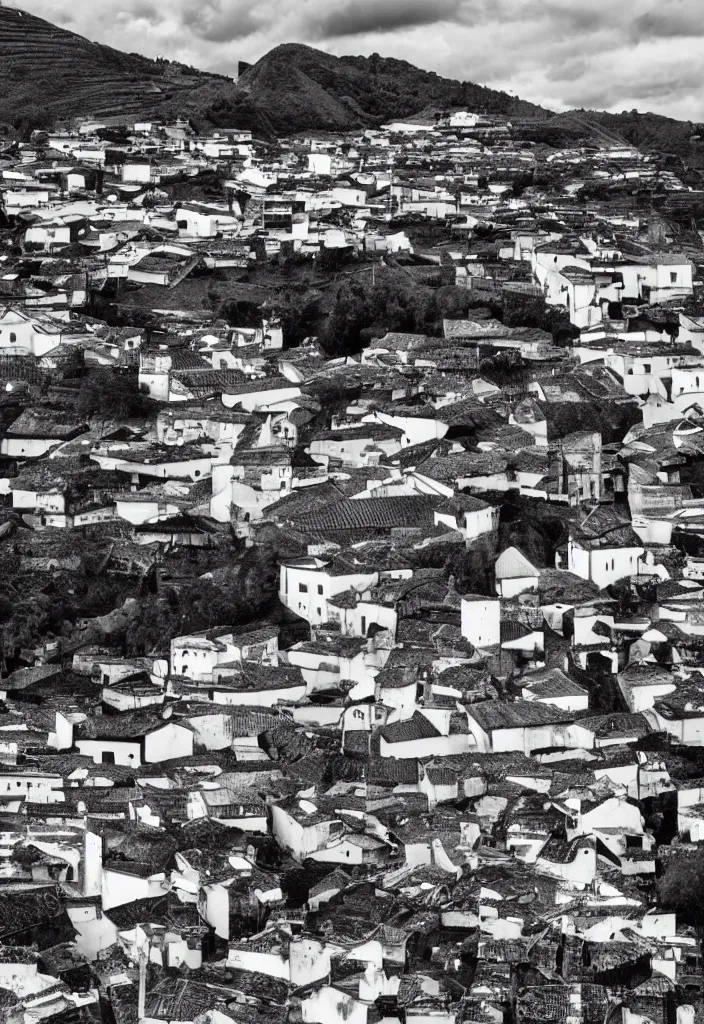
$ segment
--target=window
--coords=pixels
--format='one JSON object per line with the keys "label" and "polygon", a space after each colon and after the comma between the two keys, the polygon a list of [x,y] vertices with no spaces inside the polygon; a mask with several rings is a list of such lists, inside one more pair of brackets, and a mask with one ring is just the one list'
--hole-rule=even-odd
{"label": "window", "polygon": [[320,595],[324,594],[323,593],[323,586],[320,584],[318,584],[317,589],[317,593]]}
{"label": "window", "polygon": [[10,332],[10,342],[13,343],[17,341],[17,337],[15,332]]}
{"label": "window", "polygon": [[299,584],[299,593],[308,593],[308,588],[306,584],[300,583]]}
{"label": "window", "polygon": [[611,567],[612,571],[614,570],[615,566],[615,562],[613,558],[611,560]]}
{"label": "window", "polygon": [[651,364],[647,363],[643,363],[643,372],[647,374],[651,373]]}
{"label": "window", "polygon": [[671,284],[673,284],[677,283],[677,272],[670,272],[670,280]]}
{"label": "window", "polygon": [[362,615],[361,620],[361,631],[363,635],[366,635],[366,616]]}

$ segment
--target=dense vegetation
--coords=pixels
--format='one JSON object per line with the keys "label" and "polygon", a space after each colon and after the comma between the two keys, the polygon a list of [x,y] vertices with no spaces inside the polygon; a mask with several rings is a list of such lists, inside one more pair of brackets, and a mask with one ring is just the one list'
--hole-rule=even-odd
{"label": "dense vegetation", "polygon": [[300,44],[285,44],[272,50],[244,73],[238,84],[261,111],[265,110],[276,128],[284,133],[311,128],[337,129],[377,123],[412,116],[422,109],[435,107],[439,111],[459,106],[489,113],[519,116],[545,117],[548,113],[541,108],[501,92],[470,83],[446,79],[400,60],[382,58],[377,53],[368,58],[357,56],[336,57]]}
{"label": "dense vegetation", "polygon": [[117,373],[110,368],[97,368],[90,371],[82,380],[76,403],[76,410],[80,417],[86,420],[97,417],[105,421],[147,417],[153,409],[149,399],[140,393],[136,373]]}
{"label": "dense vegetation", "polygon": [[270,614],[274,616],[280,612],[276,600],[278,585],[277,552],[267,544],[239,551],[228,546],[212,553],[211,560],[221,564],[212,571],[212,578],[194,576],[192,580],[178,587],[162,586],[157,594],[146,594],[141,597],[138,612],[131,619],[123,638],[126,654],[139,655],[168,650],[171,637],[223,625],[243,624]]}
{"label": "dense vegetation", "polygon": [[80,553],[76,549],[76,539],[72,531],[57,529],[46,531],[43,542],[57,566],[53,572],[37,572],[27,555],[37,555],[37,543],[29,533],[15,534],[13,540],[3,545],[0,554],[0,664],[12,669],[21,650],[31,649],[53,638],[99,642],[109,641],[130,656],[167,651],[171,636],[228,624],[243,623],[280,614],[276,601],[279,551],[269,544],[247,549],[235,540],[210,550],[174,552],[168,561],[165,581],[158,582],[155,572],[127,574],[113,571],[112,553],[117,529],[110,525],[88,527],[81,532]]}
{"label": "dense vegetation", "polygon": [[560,345],[576,334],[564,312],[547,306],[542,298],[513,293],[507,293],[493,301],[478,300],[471,292],[451,285],[435,288],[419,285],[400,270],[385,268],[373,282],[356,278],[340,286],[335,296],[320,339],[329,355],[349,354],[360,351],[373,339],[382,336],[387,332],[424,333],[433,336],[443,336],[443,319],[476,318],[491,314],[510,327],[529,327],[541,329],[553,335],[553,340]]}
{"label": "dense vegetation", "polygon": [[658,884],[658,900],[663,909],[676,912],[678,919],[697,928],[697,932],[700,936],[704,927],[704,850],[698,848],[687,855],[674,857],[668,862],[666,869]]}

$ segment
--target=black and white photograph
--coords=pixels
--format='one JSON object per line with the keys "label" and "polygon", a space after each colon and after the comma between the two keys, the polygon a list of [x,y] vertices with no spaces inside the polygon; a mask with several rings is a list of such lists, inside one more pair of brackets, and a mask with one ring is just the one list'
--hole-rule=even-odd
{"label": "black and white photograph", "polygon": [[0,0],[0,1024],[704,1024],[704,3],[699,0]]}

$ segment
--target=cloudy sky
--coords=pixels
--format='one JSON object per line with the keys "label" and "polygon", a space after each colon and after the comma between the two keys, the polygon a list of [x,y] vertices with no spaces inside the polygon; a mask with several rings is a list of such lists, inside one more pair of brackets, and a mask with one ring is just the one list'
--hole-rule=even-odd
{"label": "cloudy sky", "polygon": [[254,61],[279,42],[303,41],[337,55],[371,53],[399,57],[443,75],[500,88],[557,110],[583,106],[618,111],[629,109],[650,110],[678,118],[704,121],[704,0],[91,0],[8,0],[12,4],[97,41],[150,56],[164,55],[209,70],[235,74],[238,60]]}

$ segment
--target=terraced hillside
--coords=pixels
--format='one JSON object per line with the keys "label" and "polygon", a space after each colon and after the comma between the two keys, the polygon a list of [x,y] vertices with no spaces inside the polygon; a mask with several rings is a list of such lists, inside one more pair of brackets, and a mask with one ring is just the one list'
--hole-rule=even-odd
{"label": "terraced hillside", "polygon": [[232,98],[237,91],[235,82],[172,63],[151,60],[136,54],[127,54],[93,42],[25,12],[4,5],[0,10],[0,121],[16,125],[26,119],[40,124],[77,116],[100,117],[189,113],[198,115],[215,101]]}
{"label": "terraced hillside", "polygon": [[58,120],[77,117],[120,118],[185,115],[200,127],[221,126],[250,128],[260,135],[319,128],[343,129],[376,124],[393,117],[408,116],[431,103],[442,105],[468,105],[476,109],[544,117],[545,111],[507,95],[467,83],[454,82],[401,61],[372,57],[335,57],[297,43],[277,47],[244,72],[239,85],[230,79],[166,61],[154,61],[136,54],[127,54],[93,42],[16,8],[0,6],[0,122],[22,128],[49,127]]}
{"label": "terraced hillside", "polygon": [[596,136],[598,141],[622,138],[646,148],[659,148],[692,158],[693,141],[704,136],[704,127],[634,111],[618,115],[576,110],[555,119],[549,111],[501,91],[448,79],[396,59],[354,56],[336,57],[302,44],[285,44],[275,48],[244,70],[238,82],[179,64],[126,53],[93,42],[16,8],[0,6],[0,126],[9,124],[26,135],[32,128],[48,128],[60,120],[81,117],[118,120],[154,116],[169,118],[187,115],[198,128],[223,127],[249,128],[261,137],[318,129],[341,131],[411,117],[416,113],[461,107],[531,121],[536,139],[558,146],[575,138]]}

